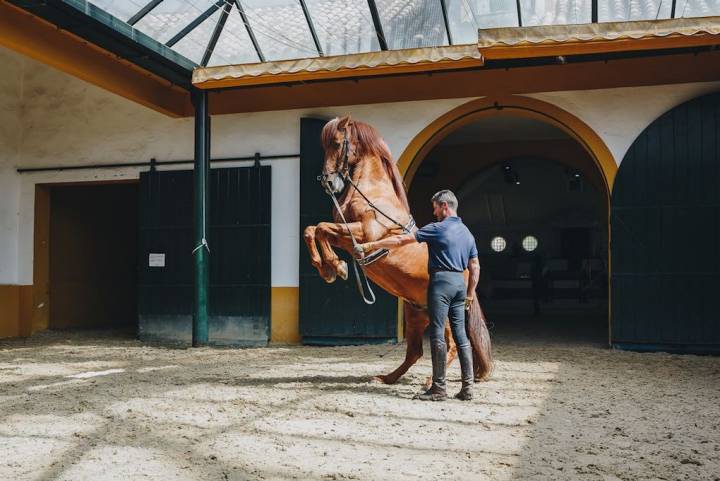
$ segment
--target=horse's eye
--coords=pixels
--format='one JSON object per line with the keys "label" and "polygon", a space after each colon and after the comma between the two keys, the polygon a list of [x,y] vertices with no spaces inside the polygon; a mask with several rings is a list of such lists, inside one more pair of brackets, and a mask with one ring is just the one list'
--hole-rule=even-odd
{"label": "horse's eye", "polygon": [[339,148],[340,146],[340,142],[336,141],[334,143],[333,141],[333,145],[335,148]]}

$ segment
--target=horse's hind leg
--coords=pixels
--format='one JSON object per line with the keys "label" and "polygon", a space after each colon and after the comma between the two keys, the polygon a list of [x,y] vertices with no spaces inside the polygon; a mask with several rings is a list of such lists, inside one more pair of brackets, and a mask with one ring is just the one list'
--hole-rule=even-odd
{"label": "horse's hind leg", "polygon": [[386,375],[377,376],[373,379],[388,384],[393,384],[413,365],[423,356],[423,334],[429,323],[429,318],[426,311],[413,306],[405,301],[403,309],[406,330],[405,335],[407,344],[406,355],[404,361],[397,369]]}

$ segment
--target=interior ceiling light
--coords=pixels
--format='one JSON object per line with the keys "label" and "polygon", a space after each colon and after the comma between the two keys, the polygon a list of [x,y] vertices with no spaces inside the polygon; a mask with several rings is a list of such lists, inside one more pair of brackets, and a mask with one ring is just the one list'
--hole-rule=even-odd
{"label": "interior ceiling light", "polygon": [[504,179],[506,183],[514,185],[520,185],[519,176],[516,171],[513,170],[512,165],[508,163],[504,163],[502,166],[503,174]]}

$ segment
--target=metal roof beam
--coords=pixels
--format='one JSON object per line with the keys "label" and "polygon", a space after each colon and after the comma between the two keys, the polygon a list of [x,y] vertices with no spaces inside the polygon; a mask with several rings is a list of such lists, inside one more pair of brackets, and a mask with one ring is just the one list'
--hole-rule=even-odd
{"label": "metal roof beam", "polygon": [[188,34],[219,9],[226,2],[223,0],[218,0],[211,6],[199,16],[179,32],[164,45],[171,47],[178,42]]}
{"label": "metal roof beam", "polygon": [[255,49],[258,56],[260,62],[264,62],[266,61],[253,30],[250,25],[249,21],[239,0],[234,0],[237,9],[246,27],[247,32]]}
{"label": "metal roof beam", "polygon": [[594,23],[598,23],[598,0],[592,0],[591,9],[591,22]]}
{"label": "metal roof beam", "polygon": [[388,46],[383,30],[379,14],[375,0],[368,0],[368,4],[378,39],[381,50],[385,51],[388,50]]}
{"label": "metal roof beam", "polygon": [[147,4],[143,8],[130,18],[127,22],[130,25],[135,25],[139,21],[163,1],[164,0],[152,0]]}
{"label": "metal roof beam", "polygon": [[201,61],[201,66],[206,67],[211,57],[220,36],[224,27],[230,11],[232,7],[232,4],[226,3],[217,24],[216,24],[209,42],[207,46],[206,50]]}
{"label": "metal roof beam", "polygon": [[446,2],[446,0],[440,0],[441,8],[447,35],[449,45],[454,45],[450,29],[448,16],[448,12]]}
{"label": "metal roof beam", "polygon": [[518,26],[521,27],[523,26],[522,21],[522,11],[521,7],[520,0],[516,0],[516,8],[517,12]]}
{"label": "metal roof beam", "polygon": [[321,57],[325,55],[324,54],[321,46],[313,23],[305,0],[299,0],[311,33],[314,42],[319,56]]}

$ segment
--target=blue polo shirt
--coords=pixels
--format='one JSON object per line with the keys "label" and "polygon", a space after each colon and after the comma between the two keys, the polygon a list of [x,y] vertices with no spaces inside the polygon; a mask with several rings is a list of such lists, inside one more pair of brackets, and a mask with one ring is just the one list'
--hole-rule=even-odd
{"label": "blue polo shirt", "polygon": [[429,254],[428,269],[437,269],[463,272],[467,267],[470,259],[478,256],[475,240],[468,228],[463,224],[461,218],[452,216],[446,218],[442,221],[428,224],[417,231],[414,236],[418,242],[424,242],[428,244]]}

